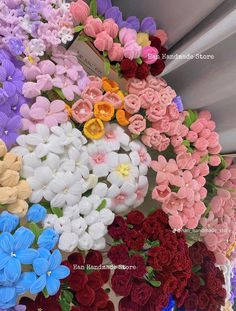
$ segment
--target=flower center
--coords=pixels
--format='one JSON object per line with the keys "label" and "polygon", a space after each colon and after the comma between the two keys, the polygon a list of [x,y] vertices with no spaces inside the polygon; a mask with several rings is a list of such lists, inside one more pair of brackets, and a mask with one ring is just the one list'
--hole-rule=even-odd
{"label": "flower center", "polygon": [[11,252],[10,256],[11,254],[11,257],[16,257],[16,254],[13,252]]}
{"label": "flower center", "polygon": [[4,134],[7,135],[9,131],[7,129],[6,131],[5,129]]}
{"label": "flower center", "polygon": [[66,187],[64,190],[64,193],[68,193],[69,191],[68,187],[67,189]]}
{"label": "flower center", "polygon": [[115,136],[113,131],[108,131],[106,134],[107,139],[113,139]]}
{"label": "flower center", "polygon": [[12,81],[12,77],[10,75],[8,78],[8,81]]}
{"label": "flower center", "polygon": [[129,164],[120,164],[117,169],[117,170],[120,174],[124,176],[128,176],[129,174],[130,168]]}
{"label": "flower center", "polygon": [[97,154],[97,155],[93,157],[93,161],[97,164],[99,164],[103,163],[105,159],[105,155],[103,154]]}
{"label": "flower center", "polygon": [[118,203],[122,203],[124,201],[125,197],[123,194],[121,194],[116,197],[115,198],[115,202]]}
{"label": "flower center", "polygon": [[52,271],[48,271],[47,274],[49,277],[51,275]]}

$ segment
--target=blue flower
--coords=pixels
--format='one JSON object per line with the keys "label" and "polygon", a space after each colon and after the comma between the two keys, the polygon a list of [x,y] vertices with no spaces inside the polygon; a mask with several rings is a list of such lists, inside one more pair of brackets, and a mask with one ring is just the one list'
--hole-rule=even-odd
{"label": "blue flower", "polygon": [[170,296],[169,302],[167,307],[163,308],[162,311],[170,311],[174,308],[175,304],[175,302],[172,296]]}
{"label": "blue flower", "polygon": [[7,309],[15,306],[17,303],[18,296],[23,294],[30,289],[31,284],[35,282],[37,278],[35,273],[33,272],[23,272],[17,282],[10,282],[6,281],[0,283],[0,308],[3,309]]}
{"label": "blue flower", "polygon": [[[46,287],[47,291],[49,295],[55,295],[58,291],[60,287],[60,279],[64,279],[69,275],[70,271],[68,267],[61,265],[62,258],[61,254],[59,250],[55,250],[51,255],[49,251],[45,250],[43,256],[44,257],[36,258],[33,263],[33,267],[35,272],[39,277],[30,287],[30,291],[32,294],[36,294],[42,291]],[[44,250],[41,250],[41,254],[42,252]]]}
{"label": "blue flower", "polygon": [[97,0],[97,10],[99,14],[103,16],[108,9],[112,7],[112,5],[111,0]]}
{"label": "blue flower", "polygon": [[173,101],[175,104],[179,112],[183,112],[184,109],[182,100],[181,96],[176,96],[173,100]]}
{"label": "blue flower", "polygon": [[45,208],[41,205],[39,204],[35,204],[31,206],[31,207],[28,211],[26,217],[28,221],[31,221],[37,223],[44,220],[46,216],[47,212]]}
{"label": "blue flower", "polygon": [[20,278],[21,272],[21,264],[32,264],[33,262],[39,255],[38,251],[31,248],[29,248],[33,242],[35,237],[33,233],[28,229],[24,227],[20,227],[12,236],[9,232],[5,232],[0,235],[0,270],[4,269],[4,276],[6,277],[6,281],[11,282],[16,282]]}
{"label": "blue flower", "polygon": [[16,229],[16,228],[19,224],[19,216],[8,213],[10,212],[5,211],[1,213],[0,218],[0,231],[3,232],[11,232]]}
{"label": "blue flower", "polygon": [[147,17],[142,20],[141,27],[140,31],[143,32],[151,34],[149,35],[154,35],[156,31],[157,28],[156,23],[154,18],[150,17]]}
{"label": "blue flower", "polygon": [[139,19],[135,16],[132,16],[128,17],[126,21],[127,25],[127,28],[131,28],[135,30],[137,31],[135,32],[138,32],[140,28],[140,23]]}
{"label": "blue flower", "polygon": [[58,233],[53,229],[49,228],[46,228],[41,234],[38,239],[38,246],[41,248],[45,248],[49,250],[52,250],[54,248],[58,241],[59,237]]}
{"label": "blue flower", "polygon": [[11,38],[8,42],[8,47],[10,51],[13,55],[16,54],[14,55],[19,55],[23,53],[25,49],[23,44],[21,40],[16,38]]}

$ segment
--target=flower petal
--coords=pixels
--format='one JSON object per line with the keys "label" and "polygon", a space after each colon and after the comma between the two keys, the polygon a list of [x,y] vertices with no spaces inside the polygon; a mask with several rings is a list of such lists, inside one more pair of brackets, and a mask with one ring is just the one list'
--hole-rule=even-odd
{"label": "flower petal", "polygon": [[16,251],[21,249],[25,249],[29,247],[30,247],[33,242],[35,238],[35,236],[32,231],[24,227],[20,227],[19,230],[18,228],[14,234],[15,244],[15,249]]}
{"label": "flower petal", "polygon": [[15,297],[16,293],[16,291],[14,287],[1,286],[0,289],[0,299],[1,303],[6,303],[13,299]]}
{"label": "flower petal", "polygon": [[60,265],[62,260],[62,256],[59,250],[57,249],[55,250],[54,250],[49,260],[49,270],[54,270]]}
{"label": "flower petal", "polygon": [[63,279],[67,277],[70,273],[70,269],[67,267],[62,265],[60,266],[53,271],[52,270],[51,276],[56,279]]}
{"label": "flower petal", "polygon": [[13,237],[10,233],[6,232],[5,232],[0,235],[0,249],[6,253],[11,254],[9,253],[13,252],[14,244],[14,239]]}
{"label": "flower petal", "polygon": [[30,289],[30,293],[32,294],[36,294],[40,292],[45,288],[46,284],[46,275],[45,274],[41,275],[31,286]]}
{"label": "flower petal", "polygon": [[47,277],[47,282],[46,287],[49,295],[55,295],[58,291],[60,287],[60,281],[50,276],[51,277]]}
{"label": "flower petal", "polygon": [[16,285],[16,290],[18,295],[22,295],[23,294],[27,291],[28,291],[32,283],[33,284],[35,282],[37,278],[35,273],[33,272],[23,272],[19,280]]}
{"label": "flower petal", "polygon": [[49,269],[49,265],[48,261],[44,258],[38,258],[34,260],[33,265],[34,270],[36,274],[40,276],[41,275],[46,274],[46,273]]}
{"label": "flower petal", "polygon": [[11,282],[16,282],[19,278],[21,274],[21,266],[20,261],[16,258],[14,257],[10,258],[10,259],[5,267],[4,272],[6,276],[8,281]]}
{"label": "flower petal", "polygon": [[16,252],[16,254],[18,259],[20,260],[21,264],[32,264],[33,262],[39,255],[38,251],[37,251],[33,249],[22,249]]}

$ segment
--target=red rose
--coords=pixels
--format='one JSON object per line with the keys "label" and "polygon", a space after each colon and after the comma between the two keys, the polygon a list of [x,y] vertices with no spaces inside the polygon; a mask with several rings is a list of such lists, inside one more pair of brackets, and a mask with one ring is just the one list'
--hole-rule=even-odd
{"label": "red rose", "polygon": [[178,283],[177,279],[172,275],[169,275],[164,281],[162,284],[163,286],[163,292],[167,294],[171,294],[172,293],[176,290]]}
{"label": "red rose", "polygon": [[99,311],[115,311],[115,310],[113,302],[109,301],[108,302],[105,308],[99,309]]}
{"label": "red rose", "polygon": [[139,64],[136,72],[135,77],[141,80],[142,80],[146,79],[149,74],[150,70],[150,69],[149,65],[143,62],[140,66]]}
{"label": "red rose", "polygon": [[98,251],[92,250],[90,250],[86,256],[85,261],[85,265],[89,265],[98,266],[102,264],[103,260],[102,254]]}
{"label": "red rose", "polygon": [[[169,301],[169,295],[163,292],[162,287],[163,286],[156,288],[155,288],[152,293],[152,297],[151,295],[149,302],[151,303],[152,302],[155,306],[161,308],[156,310],[160,311],[164,308],[163,307],[167,306]],[[150,311],[153,310],[152,308]]]}
{"label": "red rose", "polygon": [[72,306],[71,311],[81,311],[81,307],[77,306]]}
{"label": "red rose", "polygon": [[160,74],[161,73],[162,73],[165,68],[165,64],[163,60],[161,59],[157,59],[157,60],[152,66],[151,64],[151,68],[150,70],[151,74],[155,76]]}
{"label": "red rose", "polygon": [[128,213],[127,218],[127,223],[130,224],[134,225],[138,225],[142,224],[142,223],[144,219],[145,218],[143,213],[137,210],[133,211],[132,211]]}
{"label": "red rose", "polygon": [[142,249],[143,245],[144,245],[145,239],[143,234],[135,230],[128,230],[125,235],[124,238],[124,240],[126,244],[128,247],[129,248],[134,250],[138,250]]}
{"label": "red rose", "polygon": [[155,247],[151,248],[148,252],[148,261],[151,266],[155,269],[160,270],[162,270],[168,266],[169,266],[170,263],[172,258],[171,252],[164,247],[160,246],[161,247]]}
{"label": "red rose", "polygon": [[191,291],[195,292],[199,290],[197,289],[199,289],[201,285],[200,284],[200,280],[198,276],[196,274],[192,273],[191,277],[188,281],[188,286],[190,290]]}
{"label": "red rose", "polygon": [[198,295],[194,293],[190,294],[189,294],[186,299],[184,303],[185,310],[188,311],[197,311],[198,309]]}
{"label": "red rose", "polygon": [[127,77],[127,79],[135,77],[135,76],[138,66],[135,60],[130,60],[126,58],[124,58],[120,64],[121,72],[126,79]]}
{"label": "red rose", "polygon": [[68,284],[71,289],[75,291],[79,291],[83,289],[88,280],[88,276],[86,275],[84,271],[80,270],[75,270],[74,272],[70,274],[68,280]]}
{"label": "red rose", "polygon": [[122,296],[128,296],[130,293],[132,287],[132,283],[130,280],[130,278],[126,278],[128,277],[124,275],[120,275],[116,273],[116,270],[111,279],[111,286],[115,294]]}
{"label": "red rose", "polygon": [[104,284],[108,282],[110,275],[110,270],[108,269],[102,269],[100,272],[102,280],[103,280]]}
{"label": "red rose", "polygon": [[126,222],[123,217],[119,216],[116,216],[113,223],[112,224],[108,226],[108,232],[111,237],[116,240],[118,240],[122,238],[126,231],[128,227],[127,226]]}
{"label": "red rose", "polygon": [[122,298],[119,302],[119,311],[141,311],[140,308],[140,306],[136,304],[136,303],[132,301],[130,297],[126,297]]}
{"label": "red rose", "polygon": [[175,251],[177,250],[178,242],[178,241],[175,235],[172,231],[168,230],[164,230],[159,236],[159,238],[158,238],[161,243],[162,244],[166,246],[166,248],[167,248],[173,251],[173,250]]}
{"label": "red rose", "polygon": [[201,265],[203,262],[203,257],[202,255],[197,248],[193,247],[190,247],[189,250],[190,259],[191,259],[193,266],[196,265]]}
{"label": "red rose", "polygon": [[96,294],[94,303],[98,309],[102,309],[105,308],[108,302],[109,298],[108,294],[106,293],[104,289],[100,288],[97,292],[96,290]]}
{"label": "red rose", "polygon": [[68,262],[72,265],[77,264],[75,265],[82,266],[84,265],[84,259],[82,255],[83,254],[78,253],[80,252],[76,252],[71,254],[68,256]]}
{"label": "red rose", "polygon": [[117,265],[122,264],[129,259],[129,255],[127,246],[124,244],[119,244],[121,245],[112,246],[109,250],[107,254],[108,258],[110,259],[113,264]]}
{"label": "red rose", "polygon": [[181,299],[180,297],[182,297],[184,293],[187,286],[188,279],[190,278],[191,274],[187,274],[187,276],[185,273],[179,272],[174,272],[174,276],[175,276],[178,282],[178,285],[176,289],[175,294],[176,298]]}
{"label": "red rose", "polygon": [[216,274],[210,273],[207,276],[206,281],[206,285],[208,289],[209,292],[213,294],[217,294],[217,293],[222,287],[222,282],[214,275]]}
{"label": "red rose", "polygon": [[[91,306],[93,303],[95,299],[95,291],[90,287],[86,285],[85,285],[83,289],[77,292],[76,293],[76,298],[79,303],[84,306]],[[79,283],[79,280],[78,281]]]}
{"label": "red rose", "polygon": [[93,272],[89,274],[88,275],[88,280],[87,285],[89,286],[96,291],[103,286],[104,283],[102,278],[100,274],[100,272],[96,271],[94,272]]}
{"label": "red rose", "polygon": [[162,50],[161,49],[161,40],[158,38],[154,36],[150,36],[151,46],[157,48],[158,51]]}
{"label": "red rose", "polygon": [[178,301],[177,299],[177,305],[176,303],[177,307],[182,307],[185,301],[189,294],[188,295],[188,290],[185,289],[182,293],[183,294],[179,297],[177,297]]}
{"label": "red rose", "polygon": [[207,290],[204,286],[204,290],[203,288],[198,294],[198,296],[199,308],[203,310],[205,309],[207,310],[210,300],[208,295],[207,294]]}
{"label": "red rose", "polygon": [[169,223],[168,215],[159,208],[160,209],[158,209],[149,216],[150,217],[155,218],[159,223],[160,221],[163,225],[167,225],[168,229],[169,227],[168,223]]}
{"label": "red rose", "polygon": [[142,306],[146,305],[152,294],[153,288],[144,281],[145,282],[140,282],[134,283],[132,289],[131,293],[131,297],[132,301],[136,303],[141,306]]}
{"label": "red rose", "polygon": [[137,267],[133,270],[132,271],[132,275],[139,278],[143,277],[146,272],[146,264],[144,259],[141,255],[135,254],[130,259],[128,263],[130,266],[134,266]]}

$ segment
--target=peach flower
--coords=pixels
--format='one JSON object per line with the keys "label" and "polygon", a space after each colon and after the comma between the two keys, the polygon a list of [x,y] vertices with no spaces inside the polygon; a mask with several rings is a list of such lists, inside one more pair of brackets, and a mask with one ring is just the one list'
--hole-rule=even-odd
{"label": "peach flower", "polygon": [[137,113],[140,110],[141,106],[141,102],[138,96],[133,94],[129,94],[129,95],[125,97],[124,104],[124,108],[128,113],[133,114]]}
{"label": "peach flower", "polygon": [[79,99],[72,107],[72,115],[73,119],[79,123],[81,123],[85,122],[90,119],[93,115],[93,106],[91,102],[87,99]]}
{"label": "peach flower", "polygon": [[130,125],[128,127],[129,130],[132,134],[139,135],[146,129],[146,121],[142,115],[138,114],[137,114],[129,118]]}

